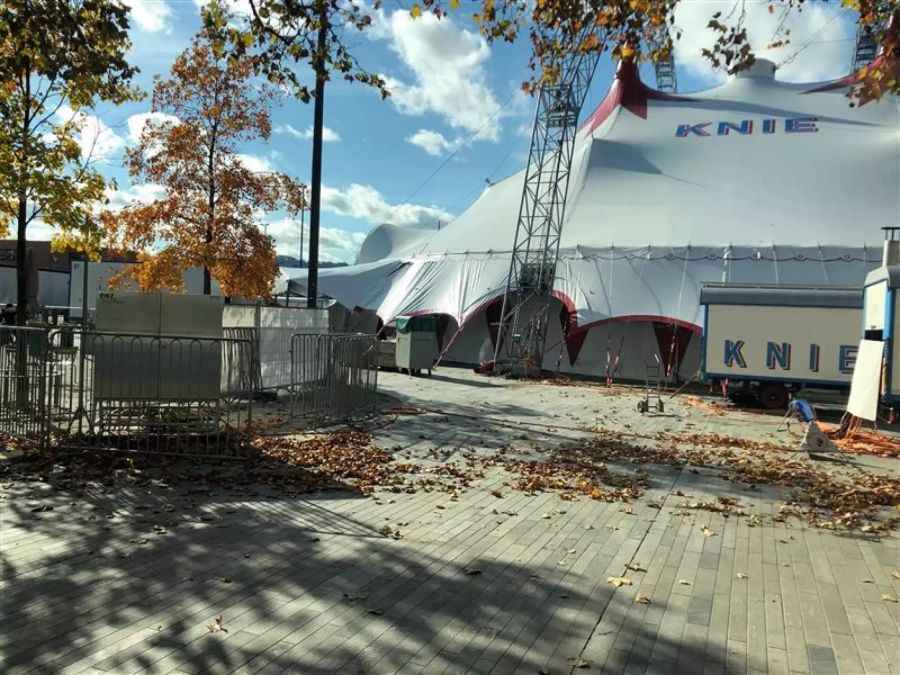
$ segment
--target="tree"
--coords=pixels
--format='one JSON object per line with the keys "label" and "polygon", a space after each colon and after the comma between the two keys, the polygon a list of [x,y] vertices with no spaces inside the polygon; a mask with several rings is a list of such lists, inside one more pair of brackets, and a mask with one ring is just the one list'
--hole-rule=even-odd
{"label": "tree", "polygon": [[[347,35],[356,35],[372,25],[372,17],[367,4],[337,0],[317,0],[306,2],[291,0],[246,0],[250,11],[237,22],[227,8],[228,0],[212,0],[203,10],[204,26],[214,37],[218,53],[228,52],[232,58],[240,58],[252,53],[259,73],[271,82],[291,88],[296,97],[305,102],[311,99],[310,85],[294,66],[298,64],[309,66],[314,74],[328,81],[333,71],[347,81],[361,83],[376,88],[384,98],[389,95],[385,79],[363,68],[351,51]],[[325,30],[320,42],[320,29]]]}
{"label": "tree", "polygon": [[151,109],[162,114],[145,124],[138,145],[125,152],[130,176],[164,186],[167,195],[148,204],[133,203],[117,213],[105,212],[102,219],[114,245],[139,251],[139,263],[131,271],[142,289],[182,288],[182,271],[190,267],[204,268],[204,294],[211,293],[211,278],[215,276],[226,296],[267,297],[279,273],[272,240],[260,230],[257,212],[283,209],[293,216],[306,206],[306,188],[280,172],[254,173],[237,154],[238,143],[269,138],[271,131],[269,111],[278,90],[254,79],[255,62],[251,57],[224,58],[215,53],[206,35],[201,33],[171,67],[171,79],[155,82]]}
{"label": "tree", "polygon": [[[79,112],[100,100],[118,104],[138,97],[138,91],[130,86],[135,71],[124,58],[129,49],[127,9],[119,2],[104,0],[3,0],[0,4],[0,227],[5,235],[14,223],[17,240],[17,323],[24,324],[27,317],[28,283],[26,263],[28,226],[38,220],[59,230],[60,237],[90,252],[97,239],[89,214],[96,204],[104,199],[105,180],[92,166],[91,152],[85,157],[76,138],[85,120]],[[59,113],[71,108],[70,120],[59,120]]]}

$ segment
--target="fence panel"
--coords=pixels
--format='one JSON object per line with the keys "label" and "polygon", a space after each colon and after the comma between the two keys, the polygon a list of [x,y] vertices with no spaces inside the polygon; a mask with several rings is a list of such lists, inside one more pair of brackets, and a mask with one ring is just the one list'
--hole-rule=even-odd
{"label": "fence panel", "polygon": [[0,326],[0,432],[19,439],[41,443],[46,439],[48,406],[50,401],[52,385],[57,373],[48,369],[47,357],[49,346],[48,331],[43,328]]}
{"label": "fence panel", "polygon": [[240,449],[241,440],[236,433],[251,418],[254,389],[254,342],[248,339],[122,334],[82,331],[80,327],[53,329],[0,326],[0,433],[44,444],[52,434],[67,444],[180,453],[227,454]]}
{"label": "fence panel", "polygon": [[302,420],[315,427],[348,421],[375,414],[377,407],[377,338],[373,335],[323,335],[295,334],[291,341],[291,380],[290,409],[292,418]]}
{"label": "fence panel", "polygon": [[162,452],[187,452],[205,454],[222,454],[230,451],[235,440],[233,432],[250,419],[252,412],[252,346],[250,342],[224,338],[114,334],[93,332],[84,334],[83,351],[86,363],[92,361],[92,385],[89,392],[89,416],[94,443]]}

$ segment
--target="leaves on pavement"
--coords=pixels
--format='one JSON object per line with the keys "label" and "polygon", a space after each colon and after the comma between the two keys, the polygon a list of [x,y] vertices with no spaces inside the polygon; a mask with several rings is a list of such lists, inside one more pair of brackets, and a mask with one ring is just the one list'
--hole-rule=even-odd
{"label": "leaves on pavement", "polygon": [[214,621],[206,626],[208,634],[212,634],[220,632],[228,632],[224,625],[223,617],[221,616],[215,618]]}

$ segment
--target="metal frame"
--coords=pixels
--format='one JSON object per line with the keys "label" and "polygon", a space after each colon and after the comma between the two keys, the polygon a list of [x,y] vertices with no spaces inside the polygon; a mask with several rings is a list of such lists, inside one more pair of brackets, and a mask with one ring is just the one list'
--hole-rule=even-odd
{"label": "metal frame", "polygon": [[344,422],[349,422],[374,415],[377,409],[378,340],[376,335],[354,334],[298,334],[292,335],[290,352],[291,362],[290,414],[292,420],[304,423],[313,428]]}
{"label": "metal frame", "polygon": [[[252,420],[254,381],[252,374],[252,342],[246,339],[97,332],[76,327],[58,328],[0,326],[0,432],[41,446],[53,438],[70,445],[170,453],[197,453],[217,455],[243,451],[239,431]],[[206,378],[206,392],[197,386],[199,379]],[[130,377],[115,378],[116,368]],[[98,370],[98,363],[106,361],[107,368]]]}
{"label": "metal frame", "polygon": [[[656,81],[656,89],[659,91],[672,94],[677,93],[678,87],[673,48],[669,45],[669,50],[666,58],[657,58],[653,63]],[[660,50],[669,40],[669,35],[665,27],[655,37],[651,44],[651,50]]]}
{"label": "metal frame", "polygon": [[879,48],[879,44],[876,33],[877,31],[877,26],[869,25],[859,25],[857,31],[851,63],[851,72],[855,72],[868,65],[876,58]]}
{"label": "metal frame", "polygon": [[[556,83],[544,85],[539,92],[514,244],[503,302],[494,356],[495,364],[500,372],[528,377],[537,375],[541,369],[546,338],[550,300],[555,280],[578,119],[599,57],[599,53],[583,53],[577,50],[565,55],[559,62],[560,78]],[[578,42],[594,31],[592,26],[585,30]]]}

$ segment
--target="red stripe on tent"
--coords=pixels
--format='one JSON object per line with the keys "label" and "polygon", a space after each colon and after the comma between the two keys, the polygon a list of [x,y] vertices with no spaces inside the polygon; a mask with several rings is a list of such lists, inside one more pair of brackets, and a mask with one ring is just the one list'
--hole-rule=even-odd
{"label": "red stripe on tent", "polygon": [[591,133],[605,121],[620,105],[642,119],[647,119],[648,111],[648,104],[649,100],[666,101],[678,101],[689,102],[697,99],[670,95],[650,88],[641,81],[638,66],[632,61],[619,61],[614,81],[607,95],[596,109],[585,121],[580,128],[578,132]]}

